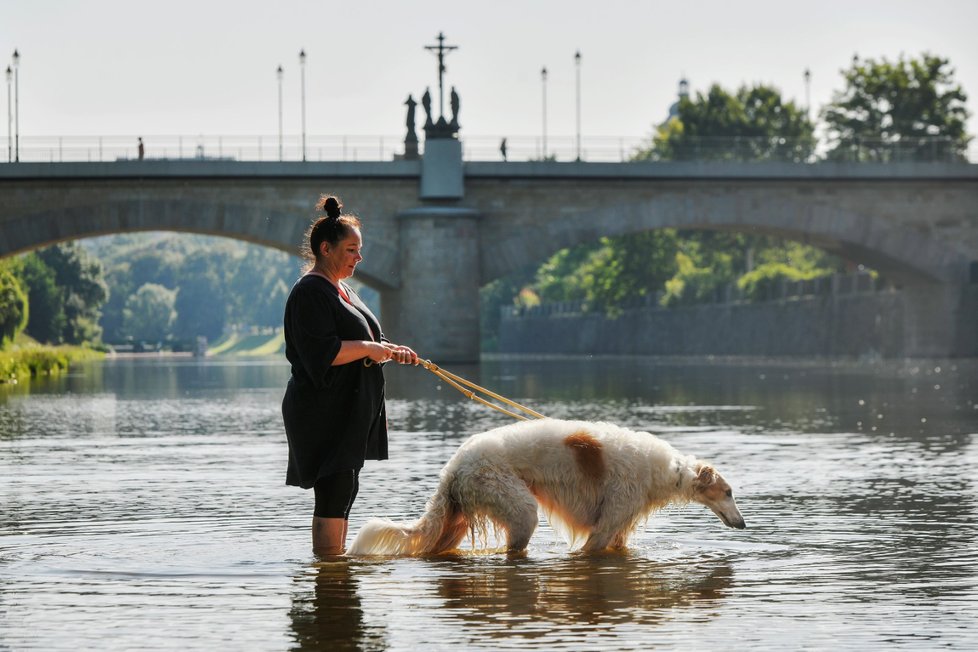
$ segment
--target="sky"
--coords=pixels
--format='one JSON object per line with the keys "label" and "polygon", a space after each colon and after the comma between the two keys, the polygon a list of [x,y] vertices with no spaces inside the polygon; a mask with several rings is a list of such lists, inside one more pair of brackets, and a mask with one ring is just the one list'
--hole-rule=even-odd
{"label": "sky", "polygon": [[[423,47],[435,44],[439,31],[458,49],[446,56],[446,87],[455,86],[460,97],[461,137],[534,137],[543,132],[543,66],[548,69],[546,127],[550,139],[575,136],[577,83],[574,53],[580,51],[581,130],[583,137],[645,137],[665,118],[684,75],[695,94],[718,82],[728,89],[759,82],[773,85],[803,106],[805,99],[804,70],[811,70],[810,101],[816,110],[842,88],[842,71],[854,56],[892,59],[930,52],[950,59],[957,80],[969,96],[968,110],[978,114],[978,3],[971,0],[822,0],[816,3],[787,0],[673,0],[510,0],[441,2],[430,0],[263,0],[0,0],[0,66],[16,47],[21,54],[18,84],[21,139],[40,136],[273,135],[278,131],[278,65],[283,66],[283,121],[286,134],[301,132],[300,48],[306,51],[306,130],[309,135],[404,136],[406,96],[417,98],[430,86],[437,107],[437,59]],[[971,133],[978,131],[974,116],[967,123]]]}

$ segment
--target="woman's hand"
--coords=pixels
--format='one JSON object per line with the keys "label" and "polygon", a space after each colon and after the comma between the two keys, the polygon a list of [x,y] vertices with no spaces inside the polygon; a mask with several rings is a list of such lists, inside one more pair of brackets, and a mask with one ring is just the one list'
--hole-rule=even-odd
{"label": "woman's hand", "polygon": [[367,358],[376,363],[380,364],[392,359],[393,355],[393,352],[386,343],[368,342],[363,342],[366,347]]}
{"label": "woman's hand", "polygon": [[390,359],[400,364],[407,364],[416,365],[420,362],[417,354],[410,348],[406,346],[385,342],[384,345],[390,351]]}

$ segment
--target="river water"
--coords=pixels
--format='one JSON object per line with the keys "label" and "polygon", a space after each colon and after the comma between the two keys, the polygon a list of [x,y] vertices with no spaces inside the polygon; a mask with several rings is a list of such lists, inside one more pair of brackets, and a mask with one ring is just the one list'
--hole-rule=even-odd
{"label": "river water", "polygon": [[[682,450],[713,462],[733,486],[749,529],[729,530],[701,505],[666,508],[638,530],[626,552],[589,555],[571,551],[544,523],[523,558],[474,552],[432,558],[315,560],[309,549],[310,493],[283,485],[286,455],[279,405],[288,372],[280,360],[110,360],[83,367],[62,378],[0,389],[0,649],[135,649],[465,649],[579,650],[672,649],[977,649],[978,643],[978,368],[974,362],[905,362],[872,366],[704,361],[670,362],[624,358],[496,360],[450,370],[554,417],[606,420],[654,433]],[[465,437],[509,419],[467,400],[421,368],[388,368],[391,461],[367,463],[350,526],[352,535],[367,516],[415,519],[436,483],[438,471]]]}

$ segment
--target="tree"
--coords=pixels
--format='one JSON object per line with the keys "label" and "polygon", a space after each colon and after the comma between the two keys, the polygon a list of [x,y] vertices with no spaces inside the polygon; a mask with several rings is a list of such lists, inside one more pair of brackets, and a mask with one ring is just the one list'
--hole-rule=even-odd
{"label": "tree", "polygon": [[222,335],[227,319],[228,307],[228,298],[225,284],[219,274],[213,253],[205,250],[201,250],[188,255],[181,270],[183,279],[177,292],[175,304],[177,315],[174,327],[174,335],[178,340],[191,341],[198,336],[203,336],[211,340],[216,339]]}
{"label": "tree", "polygon": [[173,238],[149,234],[127,234],[107,238],[99,248],[106,269],[105,281],[110,290],[108,299],[101,309],[100,325],[103,330],[105,340],[109,342],[121,342],[127,339],[124,324],[124,311],[128,299],[147,283],[157,284],[170,289],[176,289],[178,271],[184,260],[184,254],[181,246],[174,246]]}
{"label": "tree", "polygon": [[124,325],[124,311],[128,300],[135,292],[139,286],[134,285],[129,262],[123,262],[109,266],[105,278],[106,283],[110,289],[108,301],[102,306],[101,312],[100,325],[103,331],[104,341],[114,343],[123,342],[127,336]]}
{"label": "tree", "polygon": [[26,327],[29,313],[28,300],[17,279],[6,264],[0,264],[0,350],[10,342]]}
{"label": "tree", "polygon": [[213,341],[222,335],[226,322],[226,307],[221,284],[214,274],[199,277],[195,282],[182,284],[177,292],[175,305],[177,316],[174,326],[174,336],[181,341],[191,341],[198,336],[203,336]]}
{"label": "tree", "polygon": [[854,58],[850,67],[842,72],[846,85],[845,89],[834,94],[833,100],[823,111],[831,147],[829,158],[867,161],[964,159],[970,137],[964,132],[968,113],[965,107],[966,96],[960,85],[955,83],[948,59],[925,53],[918,58],[907,59],[902,56],[896,61]]}
{"label": "tree", "polygon": [[108,291],[103,276],[101,264],[96,260],[92,259],[74,242],[57,244],[37,251],[36,255],[54,274],[54,282],[62,291],[64,320],[58,340],[73,344],[80,344],[84,342],[98,340],[102,332],[98,324],[101,306],[108,297]]}
{"label": "tree", "polygon": [[174,305],[176,293],[161,285],[148,283],[141,286],[137,292],[129,297],[123,312],[123,332],[129,337],[137,341],[162,342],[169,338],[175,317]]}
{"label": "tree", "polygon": [[506,306],[512,306],[522,289],[532,283],[537,268],[529,266],[500,279],[493,281],[480,289],[480,331],[483,350],[494,351],[498,349],[498,336],[501,318],[501,307]]}
{"label": "tree", "polygon": [[64,289],[57,285],[55,273],[35,252],[22,256],[18,261],[18,274],[22,286],[26,291],[30,308],[30,314],[25,331],[32,337],[42,343],[59,344],[63,342],[63,336],[66,320],[64,309]]}
{"label": "tree", "polygon": [[678,104],[678,113],[658,127],[649,148],[636,153],[635,160],[765,160],[806,161],[812,158],[815,148],[814,127],[805,110],[784,99],[776,88],[767,85],[743,86],[733,95],[715,83],[705,95],[697,93],[695,98],[683,97]]}
{"label": "tree", "polygon": [[231,252],[220,266],[225,272],[228,301],[228,318],[231,323],[242,326],[281,327],[285,304],[292,283],[300,275],[298,259],[284,252],[254,245],[243,245],[239,253]]}

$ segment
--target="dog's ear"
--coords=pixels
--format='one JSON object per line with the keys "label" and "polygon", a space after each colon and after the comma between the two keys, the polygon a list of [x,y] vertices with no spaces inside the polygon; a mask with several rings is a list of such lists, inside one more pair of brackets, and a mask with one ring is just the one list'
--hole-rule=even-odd
{"label": "dog's ear", "polygon": [[695,486],[699,489],[704,489],[715,483],[716,479],[716,471],[710,466],[706,464],[702,464],[697,467],[697,476],[695,482]]}

